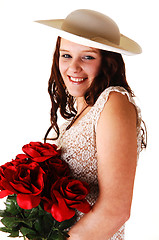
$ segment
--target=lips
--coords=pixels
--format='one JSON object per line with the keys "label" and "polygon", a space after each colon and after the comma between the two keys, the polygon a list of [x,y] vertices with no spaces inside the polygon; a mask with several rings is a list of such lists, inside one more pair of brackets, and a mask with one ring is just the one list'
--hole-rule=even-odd
{"label": "lips", "polygon": [[68,76],[69,80],[74,83],[80,83],[84,82],[87,78],[74,77]]}

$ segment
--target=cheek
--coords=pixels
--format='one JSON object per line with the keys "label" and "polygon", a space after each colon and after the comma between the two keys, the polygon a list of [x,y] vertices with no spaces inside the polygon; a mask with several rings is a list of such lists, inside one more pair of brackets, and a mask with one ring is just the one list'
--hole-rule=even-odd
{"label": "cheek", "polygon": [[60,61],[59,62],[59,70],[62,76],[63,74],[64,76],[65,71],[66,73],[67,68],[66,64],[64,62]]}
{"label": "cheek", "polygon": [[101,67],[100,68],[101,64],[97,63],[95,65],[94,63],[91,67],[90,69],[89,67],[89,75],[93,77],[95,77],[99,74]]}

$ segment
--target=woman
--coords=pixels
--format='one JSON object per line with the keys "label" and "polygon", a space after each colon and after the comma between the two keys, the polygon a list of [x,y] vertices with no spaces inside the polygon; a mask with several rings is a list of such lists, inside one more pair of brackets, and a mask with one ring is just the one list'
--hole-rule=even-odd
{"label": "woman", "polygon": [[[135,104],[132,91],[126,80],[125,73],[125,66],[121,54],[131,55],[140,53],[141,49],[138,44],[131,40],[120,34],[118,27],[111,19],[104,15],[94,11],[88,10],[77,10],[68,15],[66,19],[62,20],[45,20],[39,22],[58,29],[58,37],[54,56],[52,69],[49,84],[49,92],[52,104],[51,115],[51,126],[47,132],[45,140],[53,127],[56,132],[56,142],[61,149],[63,159],[69,163],[73,177],[87,182],[90,187],[90,193],[88,196],[88,200],[92,206],[92,210],[84,216],[78,212],[78,222],[69,230],[70,240],[89,240],[124,239],[124,224],[128,220],[130,213],[137,159],[142,148],[146,146],[144,139],[144,131],[141,126],[142,121],[139,108]],[[63,117],[68,121],[61,126],[60,131],[57,122],[57,112],[58,108]]]}

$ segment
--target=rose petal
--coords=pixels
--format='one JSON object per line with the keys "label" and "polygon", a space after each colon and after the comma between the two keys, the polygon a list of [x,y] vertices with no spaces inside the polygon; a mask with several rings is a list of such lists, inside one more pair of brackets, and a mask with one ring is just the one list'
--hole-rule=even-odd
{"label": "rose petal", "polygon": [[40,156],[38,157],[34,157],[32,160],[36,162],[43,162],[51,158],[53,156]]}
{"label": "rose petal", "polygon": [[35,150],[32,148],[26,146],[25,148],[25,145],[22,149],[24,153],[25,153],[31,157],[40,157],[40,153],[39,153]]}
{"label": "rose petal", "polygon": [[50,213],[51,213],[51,208],[53,203],[54,202],[46,197],[42,197],[43,207],[44,205],[44,210]]}
{"label": "rose petal", "polygon": [[91,208],[90,204],[85,200],[77,202],[79,201],[66,200],[68,199],[65,200],[67,204],[68,204],[70,208],[73,208],[78,210],[83,213],[88,213],[91,209]]}
{"label": "rose petal", "polygon": [[16,167],[14,166],[10,166],[4,170],[4,178],[8,180],[6,181],[12,181],[13,177],[16,172]]}
{"label": "rose petal", "polygon": [[17,161],[15,160],[19,159],[23,160],[28,158],[29,157],[25,154],[19,154],[15,157],[18,158],[12,161]]}
{"label": "rose petal", "polygon": [[10,185],[10,182],[7,182],[5,179],[4,182],[3,180],[1,184],[2,190],[4,190],[2,189],[10,191],[11,192],[17,193],[14,188]]}
{"label": "rose petal", "polygon": [[11,195],[15,193],[8,190],[1,190],[0,193],[0,198],[3,198],[9,195]]}
{"label": "rose petal", "polygon": [[30,193],[28,194],[32,193],[31,190],[32,189],[28,189],[29,187],[27,184],[23,183],[14,183],[10,182],[10,185],[18,192],[16,193],[20,192],[25,193]]}
{"label": "rose petal", "polygon": [[75,210],[74,210],[70,208],[69,209],[65,202],[65,201],[59,193],[59,192],[55,190],[54,192],[53,190],[53,193],[56,198],[57,202],[52,205],[51,212],[52,216],[59,222],[61,222],[72,218],[75,214]]}
{"label": "rose petal", "polygon": [[17,202],[20,207],[24,209],[31,209],[36,207],[40,204],[41,198],[40,196],[34,196],[30,194],[31,195],[23,194],[18,194],[17,197]]}

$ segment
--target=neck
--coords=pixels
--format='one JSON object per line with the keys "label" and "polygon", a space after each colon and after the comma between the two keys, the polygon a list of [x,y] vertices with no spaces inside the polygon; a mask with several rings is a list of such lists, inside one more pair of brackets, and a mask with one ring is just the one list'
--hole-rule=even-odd
{"label": "neck", "polygon": [[77,114],[81,114],[80,113],[87,105],[87,104],[84,98],[82,97],[78,97],[77,100]]}

